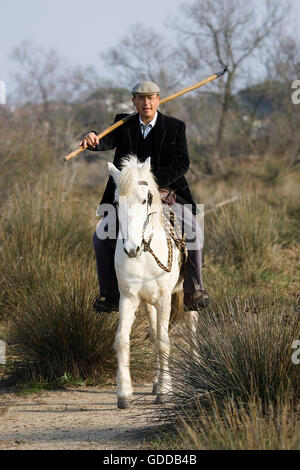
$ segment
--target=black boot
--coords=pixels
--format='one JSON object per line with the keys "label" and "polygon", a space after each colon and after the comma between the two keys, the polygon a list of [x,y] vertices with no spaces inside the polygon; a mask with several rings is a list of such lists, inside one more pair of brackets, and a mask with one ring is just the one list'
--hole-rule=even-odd
{"label": "black boot", "polygon": [[187,311],[198,311],[207,308],[210,302],[210,298],[209,295],[206,290],[202,289],[200,289],[191,294],[191,293],[187,294],[186,292],[184,295],[184,310]]}
{"label": "black boot", "polygon": [[119,311],[119,297],[103,297],[99,296],[94,297],[92,306],[95,311],[100,313],[101,312],[110,313],[114,311]]}

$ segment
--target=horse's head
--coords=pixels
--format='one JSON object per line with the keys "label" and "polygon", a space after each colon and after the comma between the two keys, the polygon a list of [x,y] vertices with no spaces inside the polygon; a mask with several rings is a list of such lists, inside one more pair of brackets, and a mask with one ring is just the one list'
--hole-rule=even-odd
{"label": "horse's head", "polygon": [[150,156],[144,163],[140,163],[136,156],[130,156],[123,160],[121,170],[117,169],[112,163],[108,163],[109,173],[113,178],[116,185],[115,198],[115,203],[117,207],[119,220],[120,234],[123,239],[124,250],[131,259],[141,254],[145,232],[148,226],[149,218],[152,213],[153,195],[156,202],[160,201],[158,190],[151,172]]}

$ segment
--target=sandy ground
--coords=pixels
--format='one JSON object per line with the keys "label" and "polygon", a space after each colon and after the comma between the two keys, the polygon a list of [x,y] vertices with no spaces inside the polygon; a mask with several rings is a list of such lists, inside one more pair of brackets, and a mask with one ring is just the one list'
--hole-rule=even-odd
{"label": "sandy ground", "polygon": [[151,411],[157,407],[153,405],[155,396],[151,395],[152,385],[141,385],[135,387],[132,407],[128,410],[118,410],[115,389],[111,387],[100,388],[94,387],[77,387],[61,390],[45,391],[41,393],[27,396],[18,395],[7,390],[0,391],[0,449],[40,450],[111,450],[140,449],[147,437],[147,429],[153,421],[151,417]]}

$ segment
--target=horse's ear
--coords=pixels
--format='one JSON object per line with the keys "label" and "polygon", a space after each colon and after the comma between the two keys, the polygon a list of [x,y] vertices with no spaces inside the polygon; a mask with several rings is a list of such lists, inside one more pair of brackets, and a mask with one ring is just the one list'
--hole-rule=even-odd
{"label": "horse's ear", "polygon": [[108,169],[109,173],[113,178],[116,184],[117,184],[118,178],[119,178],[120,170],[117,169],[113,163],[109,162],[107,162],[108,166]]}

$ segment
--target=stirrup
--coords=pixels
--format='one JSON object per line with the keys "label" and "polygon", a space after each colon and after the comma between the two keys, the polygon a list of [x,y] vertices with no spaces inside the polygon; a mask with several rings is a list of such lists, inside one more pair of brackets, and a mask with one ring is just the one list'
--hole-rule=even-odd
{"label": "stirrup", "polygon": [[111,298],[98,295],[96,296],[95,296],[92,302],[93,310],[99,313],[103,312],[106,313],[110,313],[114,311],[118,311],[119,307],[119,299],[116,297],[111,297]]}
{"label": "stirrup", "polygon": [[210,297],[207,291],[203,289],[202,289],[195,291],[190,297],[187,303],[185,301],[184,304],[184,310],[187,311],[191,311],[193,310],[198,311],[207,308],[210,302]]}

